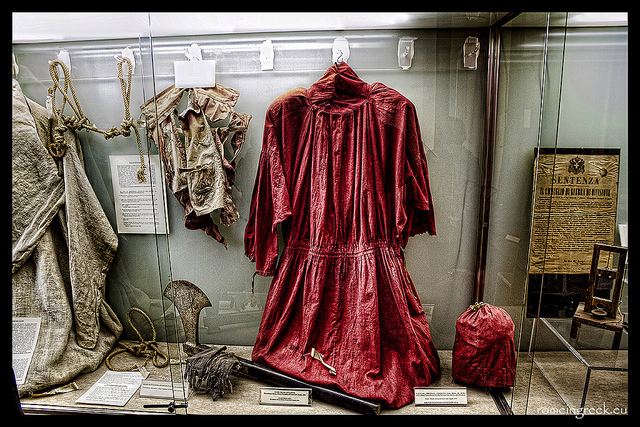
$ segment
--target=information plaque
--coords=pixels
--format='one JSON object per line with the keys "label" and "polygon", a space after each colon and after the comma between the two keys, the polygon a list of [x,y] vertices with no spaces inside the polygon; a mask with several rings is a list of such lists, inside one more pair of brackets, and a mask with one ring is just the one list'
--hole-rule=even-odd
{"label": "information plaque", "polygon": [[312,402],[311,393],[313,391],[309,388],[293,388],[271,387],[260,387],[260,404],[267,405],[298,406],[311,406]]}
{"label": "information plaque", "polygon": [[414,402],[415,406],[462,406],[467,405],[468,401],[466,387],[414,387]]}

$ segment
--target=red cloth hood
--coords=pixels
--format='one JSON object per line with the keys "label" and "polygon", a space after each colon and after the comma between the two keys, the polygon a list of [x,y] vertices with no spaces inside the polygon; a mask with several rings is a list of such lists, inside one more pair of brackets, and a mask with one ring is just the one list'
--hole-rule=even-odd
{"label": "red cloth hood", "polygon": [[307,96],[312,104],[325,109],[330,108],[338,109],[345,108],[352,108],[367,100],[370,92],[370,85],[359,78],[352,68],[345,62],[332,65],[319,80],[314,83],[307,91]]}

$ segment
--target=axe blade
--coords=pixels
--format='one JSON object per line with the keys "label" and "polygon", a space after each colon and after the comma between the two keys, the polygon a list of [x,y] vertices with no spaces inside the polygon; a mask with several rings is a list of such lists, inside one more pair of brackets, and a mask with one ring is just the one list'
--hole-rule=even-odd
{"label": "axe blade", "polygon": [[199,317],[200,313],[203,308],[212,306],[211,302],[203,291],[194,284],[186,280],[174,280],[169,283],[162,294],[175,305],[179,313],[185,334],[186,341],[185,346],[200,346],[198,334],[199,326]]}

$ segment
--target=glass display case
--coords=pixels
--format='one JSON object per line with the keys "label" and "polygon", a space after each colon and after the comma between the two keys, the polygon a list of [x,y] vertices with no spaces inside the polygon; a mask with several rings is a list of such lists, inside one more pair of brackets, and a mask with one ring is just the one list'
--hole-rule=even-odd
{"label": "glass display case", "polygon": [[[568,414],[580,417],[590,414],[626,414],[628,406],[628,257],[628,145],[628,28],[625,13],[590,14],[574,12],[556,13],[523,13],[507,24],[502,30],[504,73],[501,77],[503,124],[496,146],[505,159],[516,157],[523,162],[527,151],[529,160],[527,183],[516,183],[525,176],[503,167],[496,179],[501,181],[494,204],[499,212],[492,211],[496,243],[509,236],[510,229],[500,229],[502,225],[513,222],[516,216],[522,221],[516,230],[526,231],[528,245],[504,258],[496,257],[496,278],[501,279],[499,269],[508,267],[525,286],[526,307],[523,313],[518,378],[525,377],[513,390],[512,409],[516,414]],[[617,306],[602,319],[585,308],[594,296]],[[530,100],[534,98],[537,127],[526,140],[520,127],[528,127]],[[614,251],[595,261],[600,245],[612,246]],[[514,205],[527,214],[513,216]]]}
{"label": "glass display case", "polygon": [[[301,414],[531,414],[587,411],[601,403],[624,414],[627,404],[627,260],[620,277],[620,335],[608,330],[583,323],[575,334],[571,322],[586,301],[594,243],[627,248],[627,13],[520,13],[504,12],[372,13],[13,13],[14,105],[13,210],[13,342],[32,332],[31,347],[13,353],[23,411],[31,413]],[[513,381],[505,388],[462,383],[453,379],[461,315],[481,303],[504,314],[515,368]],[[401,225],[389,239],[401,239],[386,266],[369,280],[364,272],[380,245],[347,251],[339,245],[304,248],[307,259],[300,265],[286,261],[296,249],[296,229],[313,231],[320,224],[337,224],[339,214],[349,218],[333,230],[331,240],[360,228],[371,216]],[[280,143],[292,135],[300,113],[279,110],[297,100],[323,96],[323,82],[334,73],[347,76],[340,89],[365,102],[308,108],[328,134],[326,154],[305,163],[307,154],[294,148],[320,136],[315,125],[292,137],[294,149]],[[421,382],[390,392],[380,401],[352,391],[343,372],[354,374],[372,358],[359,348],[386,347],[379,357],[383,366],[419,366]],[[374,144],[406,126],[397,144],[416,142],[396,178],[390,181],[390,154]],[[342,164],[341,127],[352,129],[355,145],[372,149]],[[330,264],[338,252],[350,259],[364,256],[356,277],[345,273],[347,263]],[[22,223],[34,220],[32,199],[50,203],[35,232]],[[29,140],[46,160],[47,170],[15,147]],[[571,194],[571,204],[558,203],[558,188],[590,190],[590,194]],[[286,358],[304,338],[303,369]],[[279,277],[289,268],[301,272],[307,285]],[[361,129],[395,116],[375,137]],[[602,281],[597,295],[612,300],[613,281]],[[410,115],[398,118],[394,98],[406,103]],[[377,116],[360,120],[359,110],[372,104]],[[345,200],[317,198],[328,187]],[[387,319],[371,333],[366,317]],[[461,393],[465,401],[442,402],[444,394]],[[89,318],[94,342],[81,342]],[[353,381],[364,383],[385,372],[370,373]],[[417,400],[421,392],[430,393],[436,404]],[[580,221],[603,228],[586,234]],[[260,214],[277,218],[260,229]],[[329,263],[324,273],[312,269],[313,262]],[[387,212],[382,205],[399,201],[401,208]],[[396,324],[392,313],[406,313],[409,317]],[[394,284],[387,295],[377,280]],[[438,368],[429,352],[428,345],[437,350]],[[366,178],[367,161],[372,162],[373,178]],[[565,161],[575,172],[557,172]],[[435,212],[433,230],[424,215]],[[337,170],[341,182],[324,176]],[[414,334],[403,345],[405,327]],[[571,215],[572,228],[558,218]],[[54,155],[61,140],[66,151]],[[435,363],[430,374],[421,364]]]}

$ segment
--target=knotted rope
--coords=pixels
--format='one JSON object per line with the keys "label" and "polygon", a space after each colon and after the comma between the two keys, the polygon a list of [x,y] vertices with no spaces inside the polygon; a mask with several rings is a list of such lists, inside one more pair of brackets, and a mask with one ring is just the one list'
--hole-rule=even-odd
{"label": "knotted rope", "polygon": [[[118,58],[117,67],[124,107],[125,116],[119,127],[112,127],[106,130],[99,129],[85,116],[82,110],[67,66],[59,60],[49,61],[49,70],[53,84],[48,90],[53,115],[57,120],[57,124],[52,130],[52,138],[48,144],[48,150],[53,157],[63,157],[68,146],[64,138],[64,133],[70,129],[76,130],[85,129],[102,134],[106,140],[119,136],[127,137],[131,135],[131,128],[133,128],[140,157],[140,167],[137,173],[138,182],[145,182],[145,169],[144,158],[139,131],[131,117],[130,108],[130,97],[133,65],[128,58]],[[62,94],[63,100],[60,108],[56,108],[56,95],[58,91]],[[63,115],[67,102],[75,114],[71,116]],[[58,66],[62,69],[65,83],[61,84]],[[127,78],[125,82],[123,67],[127,63]],[[70,90],[71,98],[67,95]]]}
{"label": "knotted rope", "polygon": [[[112,363],[112,359],[117,355],[126,352],[128,352],[137,357],[145,357],[144,366],[146,366],[147,362],[151,359],[154,366],[158,368],[162,368],[168,365],[170,358],[159,349],[159,345],[156,341],[156,330],[149,316],[142,310],[136,307],[131,307],[128,312],[128,322],[139,338],[139,342],[131,345],[122,342],[118,342],[119,348],[110,353],[107,357],[105,361],[106,366],[111,370],[120,371],[133,371],[139,367],[133,365],[123,368],[115,369]],[[145,341],[140,332],[135,326],[132,321],[132,312],[139,312],[150,326],[152,331],[152,339],[149,341]]]}
{"label": "knotted rope", "polygon": [[[145,170],[144,157],[138,128],[135,125],[130,112],[130,97],[133,66],[129,58],[119,57],[117,67],[124,107],[124,118],[119,127],[112,127],[103,133],[106,140],[118,136],[128,137],[131,133],[131,128],[133,128],[136,138],[136,142],[140,157],[140,167],[137,173],[137,178],[139,182],[145,182]],[[123,64],[127,63],[127,78],[126,83],[123,74]]]}
{"label": "knotted rope", "polygon": [[[68,145],[64,139],[64,133],[69,129],[78,130],[83,128],[99,132],[99,129],[94,126],[84,114],[79,103],[76,92],[67,67],[64,63],[58,60],[49,61],[49,71],[53,83],[52,87],[48,88],[48,94],[51,104],[51,112],[57,120],[57,125],[51,129],[52,135],[47,147],[51,155],[55,157],[63,157],[67,149]],[[63,100],[60,108],[56,108],[56,94],[58,91],[62,94]],[[67,103],[69,104],[75,115],[71,116],[64,116],[64,110]],[[58,70],[58,66],[62,68],[64,79],[64,85],[61,84]],[[71,92],[72,100],[68,94],[69,89]]]}
{"label": "knotted rope", "polygon": [[482,306],[486,305],[486,303],[484,302],[476,302],[468,307],[475,311],[479,310]]}

